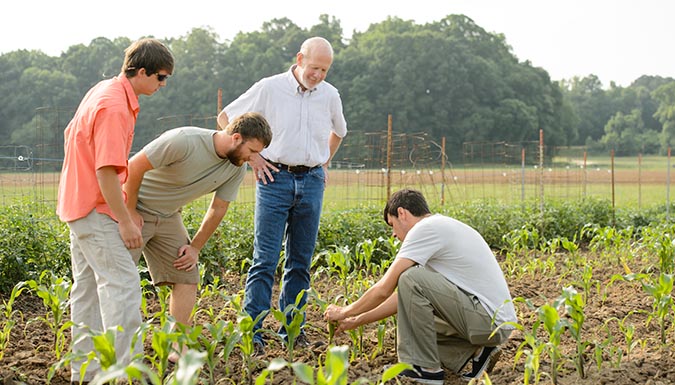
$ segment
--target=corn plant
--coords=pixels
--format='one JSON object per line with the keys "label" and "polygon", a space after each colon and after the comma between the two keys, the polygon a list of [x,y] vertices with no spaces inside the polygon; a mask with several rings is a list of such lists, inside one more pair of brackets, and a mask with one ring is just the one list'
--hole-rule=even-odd
{"label": "corn plant", "polygon": [[631,273],[623,275],[614,275],[610,281],[610,284],[616,280],[632,281],[636,280],[639,281],[644,291],[651,296],[653,301],[652,312],[647,319],[647,323],[656,318],[659,324],[660,332],[660,342],[666,344],[666,321],[673,309],[673,300],[672,295],[674,278],[673,274],[668,274],[661,272],[657,277],[644,273]]}
{"label": "corn plant", "polygon": [[512,230],[502,236],[502,242],[507,246],[505,251],[527,254],[532,250],[537,249],[542,242],[542,238],[540,235],[538,230],[532,225],[525,225],[520,228]]}
{"label": "corn plant", "polygon": [[[304,383],[312,385],[347,385],[370,384],[371,382],[365,378],[360,378],[350,383],[348,381],[349,355],[348,346],[336,346],[330,348],[327,353],[323,365],[320,361],[317,369],[307,364],[300,362],[294,362],[290,364],[296,377]],[[383,373],[381,379],[377,384],[384,384],[396,378],[403,370],[411,368],[411,365],[404,363],[399,363],[386,369]]]}
{"label": "corn plant", "polygon": [[160,325],[164,325],[165,323],[169,322],[167,318],[170,313],[168,308],[169,304],[169,297],[171,293],[170,286],[164,285],[155,286],[155,291],[160,308],[152,317],[159,320]]}
{"label": "corn plant", "polygon": [[383,319],[378,322],[377,331],[376,336],[377,334],[377,346],[375,350],[371,356],[371,359],[374,359],[377,355],[382,353],[384,350],[384,342],[386,331],[387,319]]}
{"label": "corn plant", "polygon": [[[310,288],[307,292],[308,298],[313,298],[311,302],[317,305],[319,309],[319,314],[324,314],[325,311],[329,303],[323,300],[318,292],[314,288]],[[329,321],[327,325],[328,327],[328,346],[332,345],[335,336],[335,332],[337,327],[337,321]]]}
{"label": "corn plant", "polygon": [[352,349],[350,360],[353,361],[358,357],[365,356],[363,339],[365,330],[364,325],[360,325],[360,326],[354,329],[348,330],[346,331],[352,343],[353,351]]}
{"label": "corn plant", "polygon": [[[529,385],[533,380],[536,385],[539,382],[543,373],[540,371],[541,361],[541,356],[546,353],[547,345],[546,341],[538,337],[539,329],[543,323],[542,317],[538,317],[533,323],[531,329],[527,329],[524,325],[517,322],[505,322],[501,324],[491,333],[494,334],[503,327],[510,326],[518,330],[522,333],[523,341],[518,347],[514,358],[514,366],[524,354],[525,357],[524,370],[524,384]],[[514,302],[523,302],[529,309],[536,309],[530,300],[518,297],[513,299]]]}
{"label": "corn plant", "polygon": [[248,383],[251,384],[253,379],[252,374],[254,361],[252,356],[254,351],[254,327],[257,322],[267,314],[267,312],[262,312],[254,321],[253,318],[241,309],[237,317],[237,330],[240,336],[239,343],[235,344],[239,348],[242,355],[243,367],[243,371],[248,379]]}
{"label": "corn plant", "polygon": [[373,268],[371,263],[373,255],[378,248],[378,239],[370,240],[372,239],[368,239],[360,242],[356,245],[355,254],[355,258],[357,262],[357,266],[365,271],[369,271]]}
{"label": "corn plant", "polygon": [[334,251],[331,252],[327,250],[321,253],[325,256],[328,265],[330,269],[336,271],[343,291],[342,296],[346,299],[350,297],[349,285],[350,279],[350,274],[353,269],[353,264],[351,252],[347,246],[342,247],[334,246]]}
{"label": "corn plant", "polygon": [[493,384],[487,372],[483,372],[483,373],[480,377],[471,379],[468,383],[468,385],[491,385]]}
{"label": "corn plant", "polygon": [[545,330],[549,338],[547,343],[546,341],[546,350],[551,360],[551,377],[554,384],[558,384],[558,369],[562,355],[560,347],[561,343],[561,339],[566,327],[565,322],[561,318],[556,307],[546,304],[538,308],[536,312],[539,320],[543,325]]}
{"label": "corn plant", "polygon": [[54,334],[53,349],[57,360],[60,359],[66,344],[66,332],[74,323],[69,320],[65,320],[67,312],[69,308],[69,296],[72,285],[70,281],[63,277],[55,277],[51,271],[45,270],[40,275],[38,281],[32,280],[26,282],[26,285],[41,299],[48,312],[44,317],[37,318],[44,322]]}
{"label": "corn plant", "polygon": [[261,373],[256,377],[255,384],[258,385],[264,385],[268,377],[270,377],[270,380],[273,380],[273,373],[283,369],[289,366],[286,360],[282,358],[275,358],[268,364],[267,368],[263,369]]}
{"label": "corn plant", "polygon": [[69,352],[60,360],[50,368],[48,379],[48,383],[55,373],[56,369],[64,367],[74,361],[83,361],[80,370],[80,376],[79,383],[83,383],[84,377],[86,370],[92,362],[97,361],[102,371],[104,372],[114,367],[118,367],[117,358],[115,343],[117,333],[123,331],[121,326],[111,327],[104,331],[97,331],[89,329],[86,334],[81,335],[79,338],[90,338],[94,349],[88,352]]}
{"label": "corn plant", "polygon": [[[216,366],[219,361],[223,361],[227,362],[233,350],[241,337],[240,332],[236,330],[233,322],[220,319],[217,323],[204,325],[204,329],[208,331],[208,335],[200,334],[199,338],[205,351],[205,363],[208,370],[209,379],[211,384],[215,384],[214,372]],[[216,353],[222,343],[222,349]]]}
{"label": "corn plant", "polygon": [[[620,326],[626,318],[622,320],[615,317],[612,317],[605,321],[603,328],[607,331],[607,336],[602,342],[596,342],[593,351],[597,368],[600,370],[602,366],[604,359],[603,355],[606,353],[609,358],[610,363],[615,368],[619,368],[624,354],[624,350],[620,345],[615,343],[615,338],[611,333],[608,324],[613,321],[619,321]],[[631,328],[634,332],[634,329],[631,324]],[[631,336],[631,342],[632,340],[632,334]]]}
{"label": "corn plant", "polygon": [[19,282],[12,289],[9,299],[6,300],[2,299],[2,305],[0,305],[0,312],[2,315],[0,335],[0,362],[4,356],[4,352],[9,343],[11,332],[16,322],[14,318],[17,314],[21,314],[19,311],[14,309],[13,305],[18,297],[26,287],[25,282]]}
{"label": "corn plant", "polygon": [[178,345],[179,338],[184,334],[174,328],[175,323],[170,315],[167,321],[158,328],[156,326],[152,331],[151,345],[154,353],[151,355],[146,356],[152,367],[156,369],[158,373],[165,373],[169,366],[169,355],[175,351],[174,346]]}
{"label": "corn plant", "polygon": [[[151,318],[148,307],[148,297],[154,294],[154,287],[151,281],[145,278],[140,279],[141,292],[142,290],[141,303],[141,311],[145,319]],[[139,273],[143,273],[143,269],[139,267]]]}
{"label": "corn plant", "polygon": [[307,307],[307,303],[301,307],[299,306],[305,291],[301,290],[296,297],[294,304],[290,304],[282,311],[273,308],[271,311],[274,317],[282,326],[285,331],[286,335],[284,342],[287,348],[289,359],[292,363],[294,359],[294,346],[296,338],[300,335],[302,324],[305,318],[305,311]]}
{"label": "corn plant", "polygon": [[206,353],[193,350],[188,350],[178,361],[176,371],[170,375],[167,379],[163,380],[148,366],[142,362],[134,361],[126,365],[116,364],[109,367],[100,373],[92,380],[91,385],[101,385],[118,382],[118,384],[120,379],[126,379],[131,383],[146,385],[150,384],[155,385],[195,385],[199,383],[199,374],[204,363],[205,359]]}
{"label": "corn plant", "polygon": [[651,282],[642,282],[643,289],[653,297],[653,312],[649,319],[655,316],[659,324],[660,332],[660,340],[662,344],[666,344],[666,320],[671,313],[673,308],[673,300],[672,296],[674,276],[671,274],[661,273],[658,278]]}
{"label": "corn plant", "polygon": [[571,286],[563,289],[563,293],[554,304],[557,307],[564,304],[568,317],[566,320],[566,326],[576,343],[576,356],[574,362],[580,378],[585,378],[585,371],[584,352],[589,343],[583,339],[582,332],[585,320],[585,316],[584,312],[585,304],[583,297]]}
{"label": "corn plant", "polygon": [[597,252],[609,258],[616,259],[622,255],[632,255],[630,252],[635,234],[635,228],[629,226],[623,229],[619,229],[610,226],[606,227],[600,227],[588,225],[581,230],[582,237],[590,239],[589,248],[592,252]]}
{"label": "corn plant", "polygon": [[628,323],[628,318],[637,311],[630,311],[626,316],[622,318],[612,317],[605,321],[605,325],[613,321],[617,322],[619,329],[623,336],[626,347],[626,353],[629,360],[630,356],[635,347],[640,344],[640,340],[635,340],[635,327],[632,323]]}
{"label": "corn plant", "polygon": [[587,262],[584,267],[580,280],[574,283],[575,285],[579,286],[583,289],[584,297],[583,299],[585,304],[589,300],[592,287],[599,285],[598,281],[593,279],[593,266]]}
{"label": "corn plant", "polygon": [[657,255],[659,259],[659,271],[663,273],[670,274],[674,274],[675,261],[673,258],[675,255],[675,241],[671,238],[669,229],[657,228],[644,228],[641,233],[642,237],[642,241],[650,252]]}

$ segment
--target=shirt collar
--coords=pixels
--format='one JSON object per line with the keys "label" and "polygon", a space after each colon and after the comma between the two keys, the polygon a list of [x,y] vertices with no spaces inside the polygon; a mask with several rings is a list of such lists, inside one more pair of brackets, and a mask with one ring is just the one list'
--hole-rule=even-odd
{"label": "shirt collar", "polygon": [[123,75],[116,76],[123,86],[128,100],[129,106],[136,115],[137,116],[140,109],[138,97],[135,93],[131,84],[128,78]]}
{"label": "shirt collar", "polygon": [[302,94],[307,91],[311,93],[317,91],[317,90],[321,84],[321,83],[312,89],[304,90],[303,92],[303,87],[296,78],[293,72],[294,70],[297,66],[297,64],[293,64],[289,69],[288,74],[288,79],[291,86],[291,87],[295,88],[296,95],[297,94]]}

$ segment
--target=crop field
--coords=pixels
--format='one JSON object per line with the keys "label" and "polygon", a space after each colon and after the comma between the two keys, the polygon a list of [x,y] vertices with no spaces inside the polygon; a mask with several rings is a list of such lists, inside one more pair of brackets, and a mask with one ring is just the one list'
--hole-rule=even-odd
{"label": "crop field", "polygon": [[[331,336],[321,314],[328,303],[346,303],[354,300],[382,276],[399,246],[390,236],[390,229],[382,223],[380,211],[388,192],[407,186],[422,190],[435,210],[458,218],[477,228],[489,241],[506,276],[520,320],[493,372],[481,380],[486,384],[675,384],[675,309],[672,298],[674,277],[675,229],[670,218],[670,174],[663,157],[646,159],[636,168],[634,160],[616,160],[614,170],[607,159],[589,159],[583,169],[570,160],[557,160],[551,168],[489,166],[391,171],[336,169],[330,171],[307,308],[306,332],[314,344],[310,348],[290,350],[274,333],[281,325],[273,313],[267,316],[264,329],[271,341],[264,357],[251,357],[249,323],[241,307],[244,282],[251,251],[254,182],[250,173],[241,188],[239,198],[200,257],[202,276],[194,328],[176,330],[167,316],[166,289],[157,289],[144,279],[144,355],[129,368],[109,367],[110,375],[121,374],[152,384],[378,384],[390,379],[394,372],[384,370],[385,365],[396,364],[396,323],[393,317],[346,334]],[[0,380],[5,384],[67,384],[70,336],[68,295],[70,287],[67,229],[53,214],[58,173],[7,173],[0,174],[0,266],[2,270],[0,296]],[[208,197],[187,207],[183,214],[190,232],[195,230],[209,201]],[[167,366],[166,358],[173,341],[189,347],[190,352],[178,366]],[[26,267],[27,278],[11,281],[13,263]],[[445,384],[464,384],[455,373],[446,372]],[[103,346],[93,354],[101,361],[108,350]],[[617,214],[616,226],[610,226],[610,216]]]}
{"label": "crop field", "polygon": [[[550,206],[550,222],[559,227],[574,217],[581,217],[568,235],[544,235],[531,225],[514,225],[509,229],[489,229],[509,211],[498,212],[488,207],[478,208],[485,217],[474,218],[474,224],[491,242],[508,281],[518,312],[518,324],[493,372],[481,380],[487,384],[632,384],[636,383],[667,384],[675,382],[673,281],[675,246],[673,242],[674,226],[668,221],[641,226],[609,227],[586,217],[590,211],[609,210],[606,206],[568,205],[567,212]],[[264,357],[251,357],[250,323],[241,307],[248,245],[237,251],[223,245],[202,250],[202,281],[195,313],[195,327],[184,330],[171,329],[171,319],[167,318],[166,289],[156,289],[144,279],[144,357],[132,364],[134,369],[109,367],[110,375],[121,374],[154,384],[272,384],[309,383],[322,384],[381,383],[393,374],[384,370],[385,365],[397,363],[395,321],[393,317],[346,334],[331,336],[321,314],[328,303],[345,303],[355,300],[384,273],[400,245],[389,236],[388,229],[381,221],[378,208],[368,212],[337,213],[324,219],[313,266],[305,330],[313,344],[310,348],[291,350],[274,333],[281,325],[272,311],[264,326],[270,343]],[[53,273],[56,267],[1,293],[0,332],[0,376],[6,384],[68,384],[69,308],[70,277]],[[48,226],[38,237],[26,228],[0,247],[7,254],[27,243],[34,249],[51,242],[49,254],[66,254],[67,240],[61,226]],[[218,233],[216,241],[249,239],[251,209],[229,213],[230,219]],[[166,358],[173,341],[189,347],[190,352],[176,368],[167,366]],[[455,373],[447,372],[445,384],[464,384]],[[222,262],[212,259],[219,251],[233,254]],[[102,346],[93,353],[100,360],[109,350]],[[186,217],[193,227],[200,215]],[[330,376],[334,382],[320,380]]]}

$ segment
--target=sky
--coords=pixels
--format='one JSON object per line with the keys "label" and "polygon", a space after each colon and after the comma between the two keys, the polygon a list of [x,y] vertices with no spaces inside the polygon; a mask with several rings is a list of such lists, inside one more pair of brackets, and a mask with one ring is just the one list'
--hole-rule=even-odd
{"label": "sky", "polygon": [[675,12],[675,1],[665,0],[401,0],[378,1],[358,0],[291,1],[277,0],[211,1],[203,0],[151,2],[103,2],[95,0],[19,0],[3,7],[3,20],[0,24],[0,54],[22,49],[39,50],[51,56],[58,56],[72,45],[88,44],[96,37],[127,37],[133,40],[146,36],[161,38],[179,38],[188,34],[194,28],[209,27],[224,41],[233,39],[238,32],[259,31],[265,21],[285,17],[304,29],[318,23],[320,14],[332,16],[339,20],[346,37],[350,37],[353,31],[362,32],[371,24],[380,22],[391,16],[421,24],[438,21],[451,14],[464,14],[488,32],[503,34],[519,61],[530,61],[533,66],[544,68],[554,80],[597,75],[606,88],[612,81],[619,86],[627,86],[641,75],[675,77],[675,23],[671,21]]}

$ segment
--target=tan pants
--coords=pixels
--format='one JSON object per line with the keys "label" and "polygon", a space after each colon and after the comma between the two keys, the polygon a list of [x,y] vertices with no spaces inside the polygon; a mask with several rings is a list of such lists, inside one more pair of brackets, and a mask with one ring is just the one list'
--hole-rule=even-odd
{"label": "tan pants", "polygon": [[[142,340],[132,347],[132,340],[142,321],[140,309],[141,303],[141,294],[139,274],[135,263],[120,236],[117,223],[108,216],[98,213],[94,210],[88,216],[68,223],[70,229],[71,253],[73,284],[71,291],[71,318],[74,324],[72,331],[73,340],[72,349],[86,354],[94,350],[88,331],[101,332],[120,325],[124,331],[115,332],[115,350],[118,363],[128,363],[133,355],[142,353],[143,345]],[[92,362],[86,369],[83,381],[91,381],[101,366],[96,362]],[[72,361],[71,366],[71,381],[79,381],[81,368],[84,361]]]}
{"label": "tan pants", "polygon": [[397,349],[399,361],[430,368],[437,367],[441,364],[457,374],[480,346],[496,346],[506,341],[512,330],[501,329],[490,339],[490,335],[496,327],[492,323],[492,315],[487,313],[476,297],[467,294],[438,273],[417,266],[409,269],[400,276],[398,284],[398,305],[397,328],[398,344]]}

